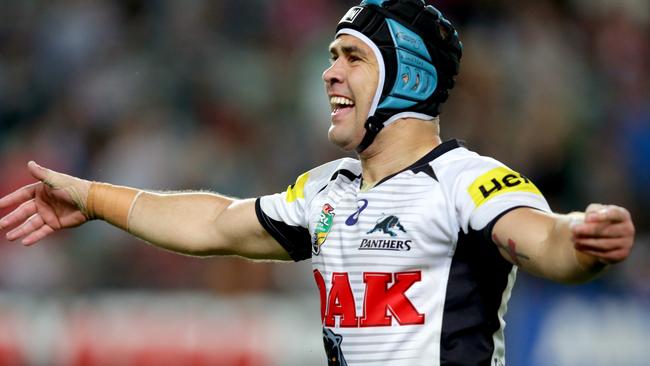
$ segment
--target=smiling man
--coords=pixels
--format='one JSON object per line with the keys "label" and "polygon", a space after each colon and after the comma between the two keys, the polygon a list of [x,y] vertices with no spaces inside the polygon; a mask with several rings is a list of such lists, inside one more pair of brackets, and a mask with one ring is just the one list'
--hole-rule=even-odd
{"label": "smiling man", "polygon": [[347,12],[338,25],[334,41],[330,44],[331,66],[322,74],[331,107],[330,141],[346,151],[356,151],[359,159],[343,158],[304,172],[285,192],[253,199],[238,200],[210,193],[158,193],[88,181],[49,170],[30,162],[27,168],[38,181],[0,199],[0,208],[20,205],[0,221],[0,229],[9,230],[6,238],[30,245],[57,230],[77,226],[91,219],[102,219],[160,247],[191,255],[236,255],[252,259],[312,260],[315,281],[320,293],[324,344],[329,365],[502,365],[505,361],[503,317],[518,268],[555,281],[570,283],[588,281],[609,265],[625,260],[633,245],[634,227],[627,209],[615,206],[592,204],[584,212],[553,214],[543,196],[530,179],[495,160],[470,151],[456,140],[440,141],[438,115],[458,72],[462,48],[455,27],[436,9],[420,0],[367,0]]}
{"label": "smiling man", "polygon": [[331,125],[328,136],[331,142],[345,150],[353,150],[366,133],[362,125],[368,117],[376,90],[380,71],[378,62],[370,47],[357,38],[349,35],[342,35],[331,44],[330,49],[332,66],[323,74],[332,110],[331,117]]}

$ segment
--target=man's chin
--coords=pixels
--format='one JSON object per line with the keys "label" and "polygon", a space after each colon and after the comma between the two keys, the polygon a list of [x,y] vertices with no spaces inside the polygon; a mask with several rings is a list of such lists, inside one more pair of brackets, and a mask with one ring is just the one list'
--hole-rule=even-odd
{"label": "man's chin", "polygon": [[331,143],[336,146],[340,149],[346,152],[354,152],[358,144],[356,141],[350,138],[345,138],[337,135],[335,130],[334,132],[335,127],[331,127],[328,133],[328,138]]}

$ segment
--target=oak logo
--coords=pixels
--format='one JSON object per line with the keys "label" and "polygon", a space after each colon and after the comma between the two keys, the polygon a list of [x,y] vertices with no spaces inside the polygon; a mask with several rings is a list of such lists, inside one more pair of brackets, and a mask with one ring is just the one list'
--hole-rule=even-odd
{"label": "oak logo", "polygon": [[541,195],[541,193],[533,183],[529,179],[522,175],[505,167],[498,167],[487,172],[479,177],[469,186],[468,191],[477,208],[497,195],[510,192],[526,192]]}
{"label": "oak logo", "polygon": [[348,328],[387,326],[393,326],[393,318],[398,325],[420,325],[425,323],[425,314],[420,313],[413,304],[406,293],[414,284],[421,281],[421,271],[392,273],[382,272],[364,272],[362,276],[365,287],[363,299],[363,314],[357,314],[355,298],[347,272],[336,272],[332,273],[330,286],[326,286],[325,280],[320,271],[316,269],[313,274],[320,294],[321,312],[321,320],[326,327],[335,327],[338,317],[339,327]]}

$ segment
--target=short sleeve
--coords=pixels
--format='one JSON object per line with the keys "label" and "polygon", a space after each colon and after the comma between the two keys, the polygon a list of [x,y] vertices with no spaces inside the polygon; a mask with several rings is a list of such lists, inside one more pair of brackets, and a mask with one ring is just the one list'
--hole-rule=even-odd
{"label": "short sleeve", "polygon": [[530,207],[547,212],[551,211],[543,195],[530,179],[493,159],[484,157],[477,157],[467,164],[457,178],[455,189],[456,210],[461,224],[465,229],[482,230],[497,218],[506,212],[518,207]]}
{"label": "short sleeve", "polygon": [[310,206],[315,197],[323,191],[337,171],[343,168],[355,166],[353,159],[344,158],[327,163],[313,169],[299,176],[293,184],[289,185],[284,192],[260,197],[256,202],[256,213],[259,221],[275,240],[280,243],[295,261],[311,258],[312,248],[312,236],[309,230],[310,216]]}
{"label": "short sleeve", "polygon": [[311,257],[311,246],[310,242],[311,238],[308,230],[306,216],[306,209],[305,190],[310,177],[309,171],[298,177],[295,183],[289,186],[285,192],[259,197],[256,202],[256,212],[259,222],[275,240],[286,249],[292,259],[296,261],[307,259]]}

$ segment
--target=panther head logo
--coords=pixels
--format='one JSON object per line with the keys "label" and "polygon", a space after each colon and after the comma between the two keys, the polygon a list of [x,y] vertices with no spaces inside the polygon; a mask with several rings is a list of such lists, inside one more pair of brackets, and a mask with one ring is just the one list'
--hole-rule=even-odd
{"label": "panther head logo", "polygon": [[342,336],[333,332],[329,329],[323,327],[323,340],[328,362],[328,366],[347,366],[347,362],[346,362],[341,349],[341,345],[343,338]]}
{"label": "panther head logo", "polygon": [[394,238],[398,234],[393,230],[399,230],[406,233],[405,229],[401,224],[398,217],[394,215],[388,215],[390,216],[383,217],[378,220],[377,223],[373,229],[366,233],[369,234],[379,231],[385,234],[387,234]]}

